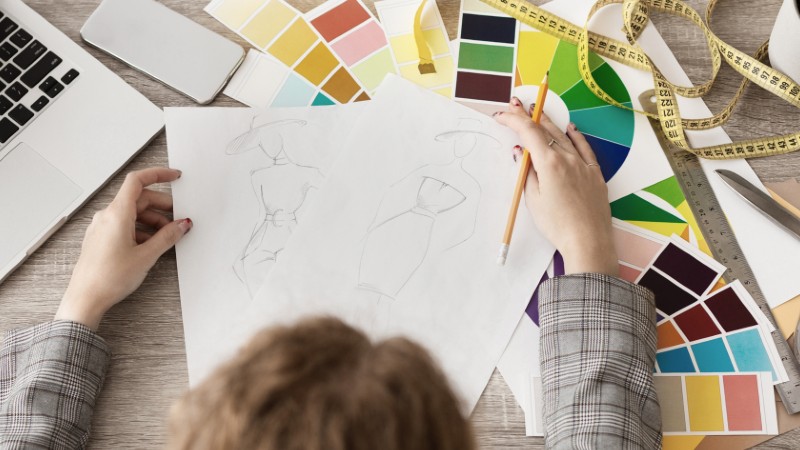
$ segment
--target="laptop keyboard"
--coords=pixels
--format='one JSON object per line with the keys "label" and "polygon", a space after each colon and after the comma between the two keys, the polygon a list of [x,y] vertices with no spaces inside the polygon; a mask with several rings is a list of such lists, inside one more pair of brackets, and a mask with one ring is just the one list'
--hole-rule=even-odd
{"label": "laptop keyboard", "polygon": [[45,46],[32,35],[4,13],[0,12],[0,78],[0,148],[17,134],[50,104],[58,99],[60,95],[80,74],[77,70],[64,64],[63,59]]}

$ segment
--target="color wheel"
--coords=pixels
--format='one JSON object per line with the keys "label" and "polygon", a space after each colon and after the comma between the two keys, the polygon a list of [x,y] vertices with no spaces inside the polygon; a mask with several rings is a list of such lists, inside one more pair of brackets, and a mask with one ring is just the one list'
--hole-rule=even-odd
{"label": "color wheel", "polygon": [[[607,104],[592,93],[583,81],[578,70],[577,47],[544,33],[536,31],[520,31],[519,37],[515,86],[531,85],[538,86],[549,69],[549,90],[558,95],[567,107],[571,120],[585,136],[597,155],[605,181],[610,180],[622,166],[630,151],[634,134],[634,112]],[[625,86],[612,67],[596,54],[590,52],[589,63],[595,80],[607,93],[620,103],[631,106],[631,99]]]}

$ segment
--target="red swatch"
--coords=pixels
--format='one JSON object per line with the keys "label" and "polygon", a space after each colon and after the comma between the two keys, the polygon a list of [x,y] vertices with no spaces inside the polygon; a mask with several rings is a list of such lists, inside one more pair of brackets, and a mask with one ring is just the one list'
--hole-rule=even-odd
{"label": "red swatch", "polygon": [[327,42],[329,42],[360,24],[371,18],[369,14],[359,2],[354,0],[346,0],[346,1],[315,19],[310,22],[314,26]]}
{"label": "red swatch", "polygon": [[725,375],[723,379],[728,425],[730,431],[762,431],[761,409],[759,398],[758,381],[756,375]]}
{"label": "red swatch", "polygon": [[697,305],[673,318],[689,341],[693,341],[720,334],[720,330],[716,326],[709,315],[701,305]]}

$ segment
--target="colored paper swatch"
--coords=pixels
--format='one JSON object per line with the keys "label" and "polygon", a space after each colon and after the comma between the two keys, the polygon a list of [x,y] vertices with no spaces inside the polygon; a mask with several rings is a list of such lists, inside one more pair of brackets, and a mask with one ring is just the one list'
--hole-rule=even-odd
{"label": "colored paper swatch", "polygon": [[390,56],[389,45],[383,28],[360,0],[330,0],[305,14],[308,20],[334,52],[352,72],[361,84],[370,94],[374,92],[387,74],[397,74],[397,69],[394,62]]}
{"label": "colored paper swatch", "polygon": [[735,368],[731,359],[728,351],[722,338],[718,338],[692,345],[691,348],[698,366],[699,372],[734,372]]}
{"label": "colored paper swatch", "polygon": [[638,283],[654,292],[656,299],[656,304],[658,309],[666,314],[671,315],[698,301],[698,298],[686,290],[677,285],[663,275],[658,271],[651,268],[646,271],[641,277]]}
{"label": "colored paper swatch", "polygon": [[[678,237],[674,237],[659,250],[652,263],[645,268],[637,282],[654,292],[659,318],[657,325],[657,339],[656,372],[667,373],[692,372],[729,372],[760,371],[769,372],[774,383],[785,381],[787,376],[770,333],[773,328],[756,303],[739,282],[735,281],[708,294],[697,295],[696,291],[706,293],[716,284],[726,268]],[[694,292],[684,285],[692,286]]]}
{"label": "colored paper swatch", "polygon": [[[595,96],[586,86],[578,71],[577,48],[573,45],[541,32],[525,27],[519,33],[519,40],[516,57],[517,73],[516,85],[539,86],[548,69],[550,73],[549,89],[561,98],[569,111],[570,119],[586,137],[595,153],[605,180],[608,181],[616,174],[627,158],[633,141],[634,127],[634,116],[632,111],[607,104]],[[630,107],[630,97],[622,81],[613,69],[599,56],[590,52],[589,62],[595,79],[602,88],[620,102]],[[461,54],[459,56],[459,68],[463,67]],[[470,58],[467,63],[472,67],[474,66]],[[500,62],[502,58],[494,58]]]}
{"label": "colored paper swatch", "polygon": [[611,203],[612,216],[629,223],[666,237],[676,234],[704,253],[710,255],[710,249],[705,241],[676,178],[671,176],[640,191],[621,198]]}
{"label": "colored paper swatch", "polygon": [[658,367],[662,373],[672,373],[695,372],[696,370],[690,354],[687,348],[677,348],[679,349],[670,350],[657,353],[656,358]]}
{"label": "colored paper swatch", "polygon": [[419,0],[383,0],[374,4],[389,41],[390,53],[401,77],[449,98],[453,97],[453,86],[455,74],[455,61],[451,52],[447,31],[435,0],[428,0],[423,10],[421,24],[424,38],[431,52],[436,73],[421,74],[418,67],[419,57],[413,29],[415,13],[420,4]]}
{"label": "colored paper swatch", "polygon": [[[312,106],[320,93],[336,103],[348,103],[364,97],[365,92],[318,33],[296,9],[283,0],[214,0],[206,7],[206,11],[266,54],[263,56],[250,56],[244,62],[232,85],[225,89],[225,93],[251,106]],[[273,74],[264,75],[267,67],[275,67],[282,63],[284,68],[275,70]]]}
{"label": "colored paper swatch", "polygon": [[725,331],[731,332],[742,329],[754,326],[758,324],[756,319],[736,293],[735,289],[728,287],[715,292],[707,299],[705,300],[705,304],[714,315],[717,321]]}
{"label": "colored paper swatch", "polygon": [[721,274],[720,270],[715,270],[716,264],[710,268],[708,262],[701,260],[706,258],[699,258],[675,244],[671,243],[664,249],[655,261],[653,265],[677,281],[682,285],[698,295],[702,295],[712,288]]}
{"label": "colored paper swatch", "polygon": [[675,374],[654,376],[654,386],[659,396],[662,419],[662,430],[665,435],[724,435],[747,434],[778,434],[778,425],[773,388],[766,373],[740,373],[738,374]]}
{"label": "colored paper swatch", "polygon": [[627,224],[615,218],[612,222],[612,235],[615,248],[619,260],[631,267],[642,269],[648,266],[659,253],[664,246],[666,239],[642,229]]}
{"label": "colored paper swatch", "polygon": [[709,314],[701,304],[698,304],[674,316],[674,320],[682,330],[689,341],[695,341],[713,336],[719,335],[720,331],[717,327]]}
{"label": "colored paper swatch", "polygon": [[458,60],[455,84],[455,98],[463,101],[483,103],[507,103],[510,99],[514,83],[514,77],[516,70],[516,50],[518,38],[518,23],[515,19],[496,10],[486,9],[479,0],[462,0],[458,37]]}

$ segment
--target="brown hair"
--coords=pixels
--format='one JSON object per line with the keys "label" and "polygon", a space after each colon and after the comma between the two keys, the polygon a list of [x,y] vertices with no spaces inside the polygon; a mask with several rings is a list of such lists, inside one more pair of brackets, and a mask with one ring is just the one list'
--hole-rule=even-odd
{"label": "brown hair", "polygon": [[364,334],[336,319],[320,318],[301,322],[293,326],[272,328],[260,332],[230,361],[194,390],[188,392],[172,410],[170,449],[337,450],[450,450],[471,450],[475,447],[469,422],[459,412],[458,403],[443,374],[423,348],[405,338],[394,338],[372,344]]}

